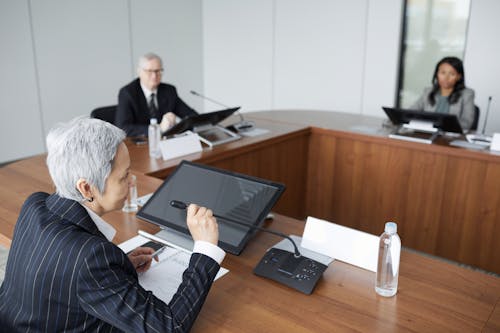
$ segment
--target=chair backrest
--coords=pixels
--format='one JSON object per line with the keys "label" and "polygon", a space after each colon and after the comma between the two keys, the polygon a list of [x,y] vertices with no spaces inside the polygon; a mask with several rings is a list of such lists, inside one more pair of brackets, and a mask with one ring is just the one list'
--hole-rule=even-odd
{"label": "chair backrest", "polygon": [[474,119],[472,124],[470,128],[471,132],[473,129],[474,131],[477,130],[479,118],[480,116],[480,110],[478,106],[474,105]]}
{"label": "chair backrest", "polygon": [[103,120],[108,122],[112,124],[114,124],[116,111],[117,109],[117,105],[114,105],[110,106],[101,107],[94,109],[91,113],[91,118],[95,118]]}

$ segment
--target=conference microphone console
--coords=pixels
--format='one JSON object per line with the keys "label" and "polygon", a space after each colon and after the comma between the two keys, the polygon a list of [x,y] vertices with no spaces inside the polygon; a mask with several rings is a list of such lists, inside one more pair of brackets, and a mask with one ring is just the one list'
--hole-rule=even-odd
{"label": "conference microphone console", "polygon": [[[287,239],[291,242],[294,248],[294,252],[287,251],[282,249],[274,248],[269,249],[254,270],[254,274],[273,280],[306,294],[311,294],[317,283],[328,266],[315,260],[306,257],[301,254],[296,244],[292,238],[280,232],[257,226],[244,223],[220,216],[214,213],[213,216],[217,218],[219,222],[235,224],[277,235]],[[187,209],[187,204],[178,200],[172,200],[169,204],[173,207],[183,210]]]}

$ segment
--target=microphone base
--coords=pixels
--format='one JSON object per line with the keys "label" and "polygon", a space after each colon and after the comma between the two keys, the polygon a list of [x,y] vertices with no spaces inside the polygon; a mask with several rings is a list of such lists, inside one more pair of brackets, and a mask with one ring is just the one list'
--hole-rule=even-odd
{"label": "microphone base", "polygon": [[488,146],[491,144],[492,138],[493,137],[482,134],[467,134],[466,137],[467,141],[471,143],[476,144],[483,146]]}
{"label": "microphone base", "polygon": [[248,121],[245,120],[229,125],[228,128],[237,132],[243,132],[251,130],[255,127],[255,125],[253,121]]}
{"label": "microphone base", "polygon": [[255,274],[275,281],[297,290],[305,294],[311,294],[317,283],[328,266],[312,259],[303,256],[296,258],[293,253],[282,249],[275,248],[271,248],[266,253],[254,270]]}

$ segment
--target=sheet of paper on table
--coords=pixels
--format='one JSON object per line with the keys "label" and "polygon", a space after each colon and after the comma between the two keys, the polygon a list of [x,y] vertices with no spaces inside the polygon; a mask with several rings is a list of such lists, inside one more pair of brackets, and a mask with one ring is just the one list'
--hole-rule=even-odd
{"label": "sheet of paper on table", "polygon": [[[139,274],[139,283],[144,289],[152,291],[154,295],[168,304],[182,282],[182,275],[184,271],[188,266],[190,258],[190,254],[184,251],[168,247],[159,256],[159,262],[153,261],[151,267],[147,272]],[[126,254],[135,248],[144,244],[150,241],[148,238],[138,235],[118,245]],[[215,278],[215,281],[230,271],[225,268],[221,267]]]}

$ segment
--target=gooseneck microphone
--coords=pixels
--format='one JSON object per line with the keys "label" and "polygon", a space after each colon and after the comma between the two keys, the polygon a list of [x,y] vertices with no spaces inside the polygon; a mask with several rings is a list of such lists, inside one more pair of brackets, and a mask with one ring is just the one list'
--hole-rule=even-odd
{"label": "gooseneck microphone", "polygon": [[203,95],[193,90],[191,90],[190,93],[196,96],[200,97],[225,108],[230,108],[230,107],[220,102]]}
{"label": "gooseneck microphone", "polygon": [[[250,121],[246,121],[240,111],[236,111],[240,119],[240,122],[232,125],[237,131],[245,131],[250,129],[254,127],[254,123]],[[217,105],[221,106],[225,108],[230,108],[230,107],[220,102],[208,97],[193,90],[191,90],[190,93],[196,96],[209,101]]]}
{"label": "gooseneck microphone", "polygon": [[[234,220],[215,214],[212,215],[223,222],[229,222],[230,224],[234,224],[262,231],[276,235],[287,239],[293,244],[294,250],[294,255],[296,259],[302,256],[297,246],[291,237],[280,232],[265,228],[249,224]],[[181,210],[186,210],[188,205],[181,201],[173,200],[169,202],[171,206]]]}

